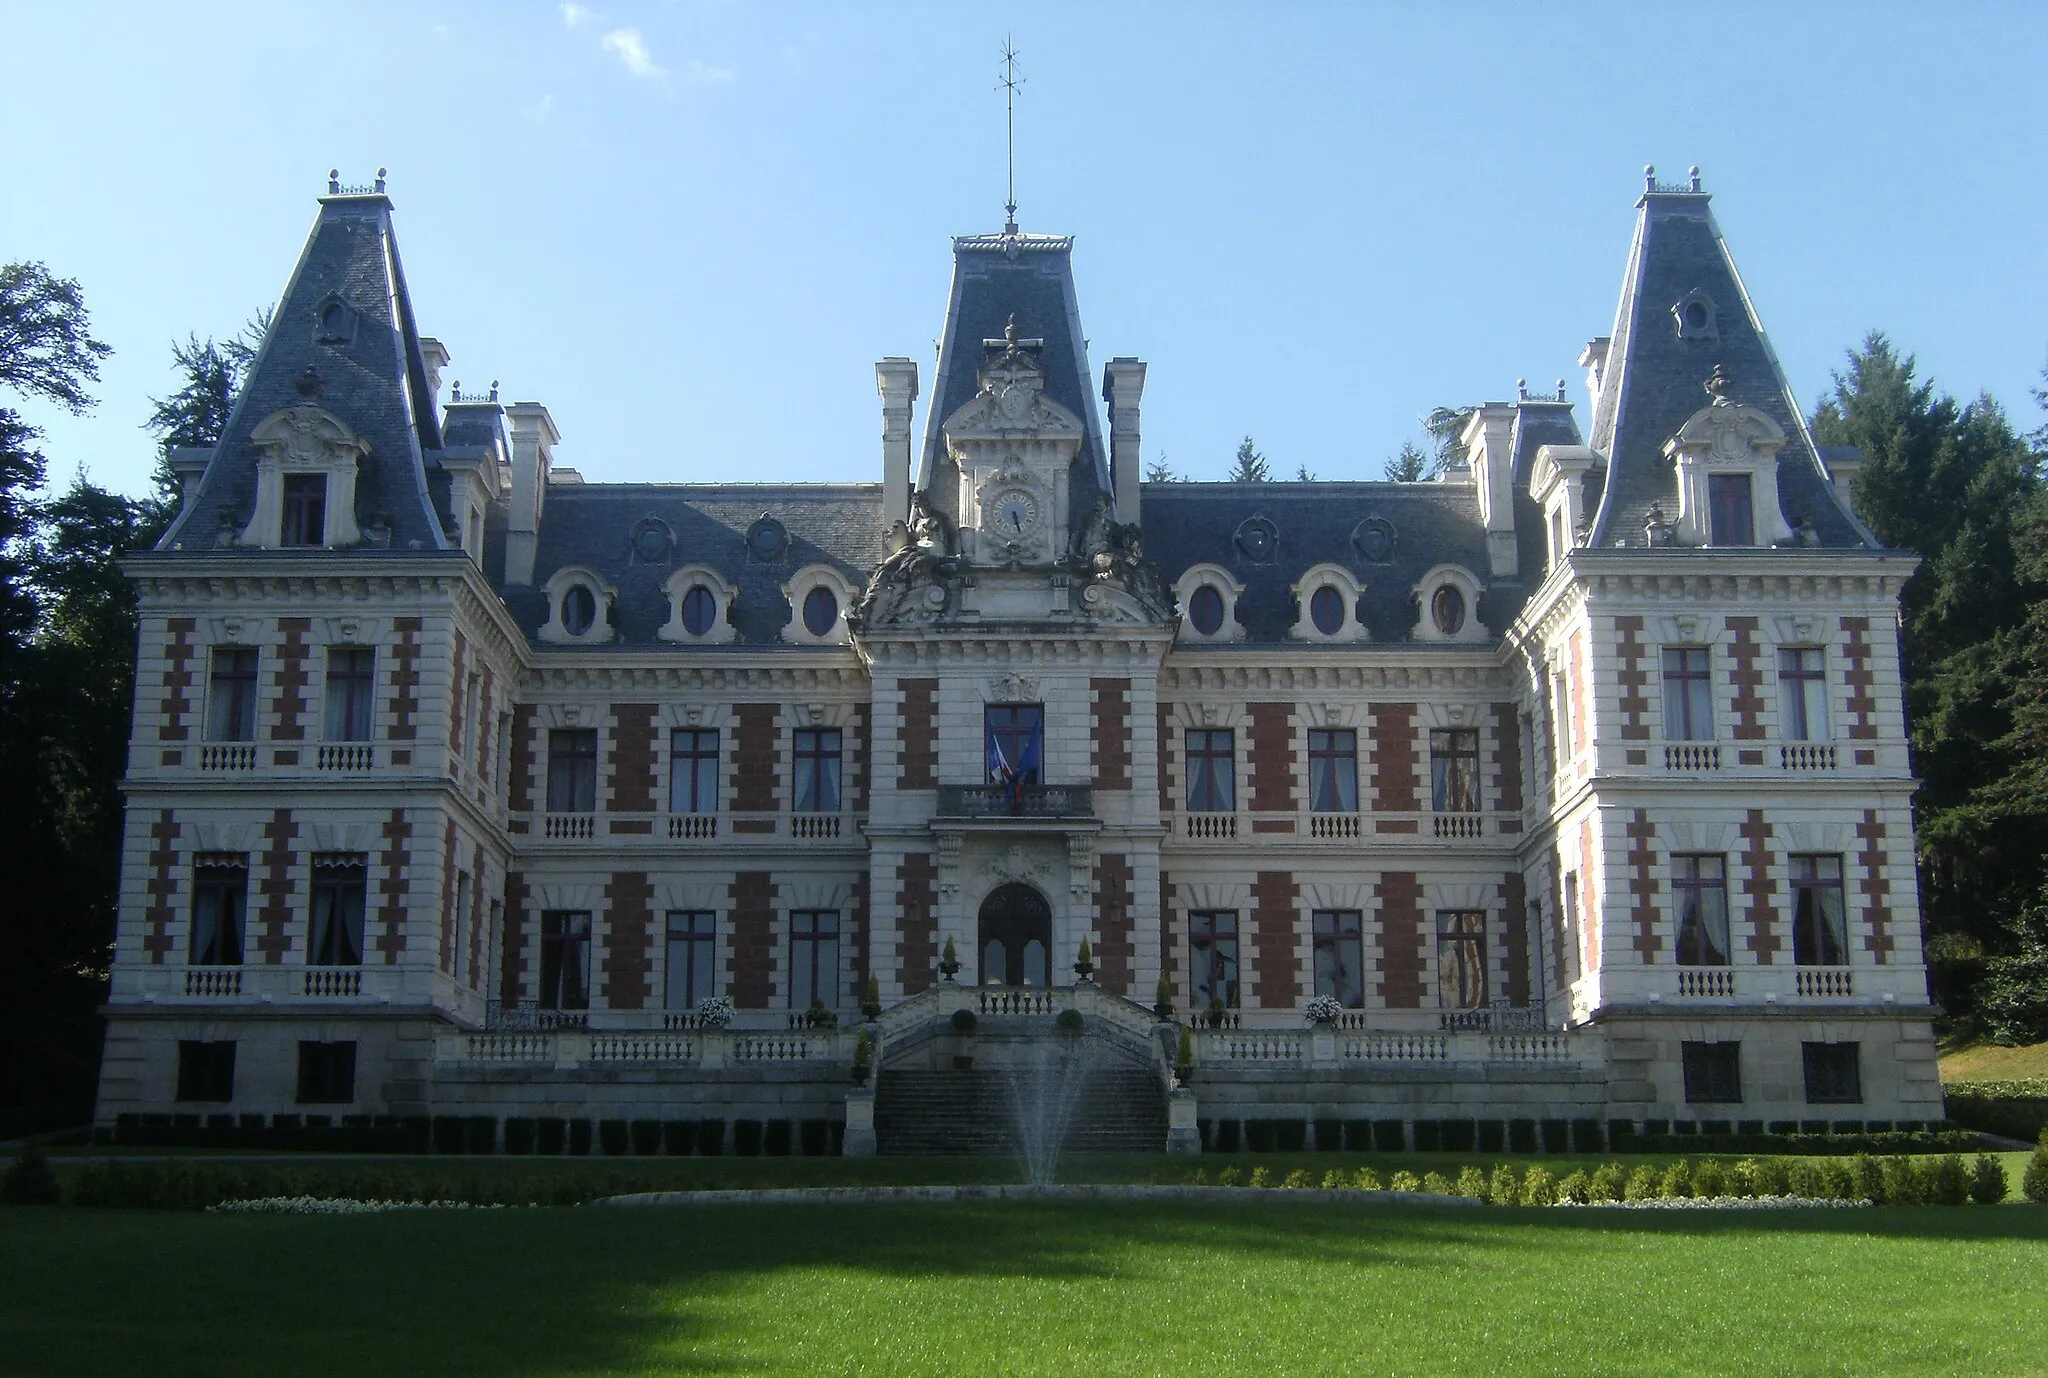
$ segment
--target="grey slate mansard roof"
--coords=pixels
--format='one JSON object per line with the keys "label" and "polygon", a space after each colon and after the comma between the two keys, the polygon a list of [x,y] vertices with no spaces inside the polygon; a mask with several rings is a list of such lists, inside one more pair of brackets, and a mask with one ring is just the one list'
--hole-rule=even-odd
{"label": "grey slate mansard roof", "polygon": [[[772,646],[795,615],[781,589],[799,569],[829,565],[858,590],[885,554],[881,485],[877,484],[567,484],[548,486],[532,586],[499,588],[519,626],[531,637],[548,619],[545,585],[560,570],[573,566],[590,570],[618,589],[611,620],[620,644],[657,649],[666,645],[655,635],[669,620],[670,606],[662,585],[680,567],[697,563],[714,569],[736,590],[731,616],[739,647]],[[746,547],[746,531],[764,514],[782,523],[790,536],[784,555],[770,563],[756,559]],[[649,517],[665,524],[673,536],[672,550],[651,562],[636,557],[630,541],[637,526]],[[498,552],[493,577],[502,571],[501,530],[491,533]],[[702,654],[717,647],[677,647],[686,654]]]}
{"label": "grey slate mansard roof", "polygon": [[[238,532],[249,519],[254,504],[256,456],[249,439],[255,425],[282,408],[312,402],[340,417],[371,446],[358,471],[356,510],[359,522],[389,519],[391,552],[410,553],[448,549],[442,523],[447,503],[447,476],[433,460],[442,443],[393,230],[391,202],[382,193],[325,195],[314,225],[194,499],[157,547],[233,555],[236,548],[214,549],[224,520]],[[318,337],[323,306],[337,294],[354,315],[346,339],[323,343]],[[310,366],[325,384],[316,396],[303,395],[296,385]],[[277,551],[247,552],[275,557]]]}
{"label": "grey slate mansard roof", "polygon": [[[1606,379],[1589,444],[1608,455],[1606,485],[1590,542],[1595,547],[1644,544],[1644,521],[1654,503],[1669,521],[1678,513],[1675,466],[1662,453],[1664,444],[1709,400],[1702,387],[1717,363],[1732,381],[1730,400],[1760,408],[1787,433],[1787,441],[1778,458],[1780,506],[1790,527],[1810,517],[1822,547],[1851,548],[1876,546],[1838,499],[1820,466],[1805,424],[1711,212],[1707,193],[1653,189],[1643,195],[1612,336]],[[1681,339],[1673,311],[1697,291],[1713,311],[1713,337]]]}
{"label": "grey slate mansard roof", "polygon": [[[1363,584],[1362,618],[1374,642],[1407,641],[1419,614],[1413,588],[1430,569],[1442,564],[1461,565],[1487,587],[1476,611],[1481,623],[1498,636],[1525,600],[1533,578],[1489,580],[1485,534],[1478,517],[1476,495],[1470,483],[1287,482],[1145,484],[1142,491],[1143,549],[1171,586],[1196,564],[1212,563],[1226,569],[1244,588],[1236,609],[1249,643],[1284,643],[1298,616],[1292,589],[1309,569],[1324,562],[1342,565]],[[1239,528],[1255,515],[1272,521],[1278,535],[1271,559],[1254,562],[1236,541]],[[1391,524],[1395,541],[1385,560],[1369,561],[1353,537],[1362,524],[1376,516]],[[1530,568],[1525,536],[1523,569]]]}

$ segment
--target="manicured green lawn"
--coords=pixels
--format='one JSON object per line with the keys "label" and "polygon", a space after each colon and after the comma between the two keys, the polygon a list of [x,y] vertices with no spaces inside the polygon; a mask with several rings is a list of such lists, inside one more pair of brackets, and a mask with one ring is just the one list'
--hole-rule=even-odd
{"label": "manicured green lawn", "polygon": [[310,1218],[16,1208],[0,1213],[0,1373],[27,1375],[411,1374],[594,1375],[699,1372],[938,1374],[1068,1373],[1740,1373],[2039,1374],[2048,1346],[2040,1286],[2048,1271],[2048,1210],[1928,1208],[1739,1214],[1320,1208],[1276,1194],[1240,1205],[1089,1204],[514,1210]]}

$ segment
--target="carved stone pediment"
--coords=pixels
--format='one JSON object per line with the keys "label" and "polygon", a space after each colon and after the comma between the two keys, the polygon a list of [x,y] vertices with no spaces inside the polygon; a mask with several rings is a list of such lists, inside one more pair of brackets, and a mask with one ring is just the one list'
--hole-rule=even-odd
{"label": "carved stone pediment", "polygon": [[364,539],[354,512],[359,459],[370,452],[371,446],[336,414],[309,401],[281,409],[264,418],[251,430],[250,444],[258,452],[254,512],[239,537],[240,544],[267,548],[280,544],[284,485],[286,475],[318,474],[326,478],[324,497],[324,530],[316,544],[329,547],[353,546]]}
{"label": "carved stone pediment", "polygon": [[1692,414],[1666,446],[1668,454],[1747,464],[1761,458],[1774,459],[1786,442],[1785,431],[1760,409],[1740,403],[1718,401]]}
{"label": "carved stone pediment", "polygon": [[251,444],[284,467],[326,469],[343,464],[351,465],[371,448],[345,422],[324,408],[308,404],[285,408],[264,419],[251,432]]}

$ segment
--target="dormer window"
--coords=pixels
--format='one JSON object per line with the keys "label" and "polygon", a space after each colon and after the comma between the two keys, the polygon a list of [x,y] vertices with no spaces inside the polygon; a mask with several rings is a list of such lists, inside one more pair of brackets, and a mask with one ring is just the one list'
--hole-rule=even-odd
{"label": "dormer window", "polygon": [[1316,590],[1310,601],[1310,618],[1316,630],[1326,636],[1333,636],[1343,628],[1345,621],[1344,599],[1339,591],[1332,587],[1326,586]]}
{"label": "dormer window", "polygon": [[286,547],[318,547],[325,544],[326,474],[286,474],[283,479],[282,519],[279,545]]}
{"label": "dormer window", "polygon": [[792,616],[782,631],[782,640],[799,644],[822,645],[845,645],[850,635],[843,612],[859,592],[838,571],[828,566],[814,565],[799,570],[782,589]]}
{"label": "dormer window", "polygon": [[738,635],[727,614],[733,600],[733,592],[722,575],[708,566],[689,565],[675,570],[662,584],[669,606],[669,619],[656,635],[663,641],[683,643],[730,644]]}
{"label": "dormer window", "polygon": [[1442,565],[1432,570],[1412,589],[1419,615],[1412,631],[1417,640],[1427,642],[1480,642],[1486,639],[1488,633],[1473,614],[1484,588],[1469,571],[1458,565]]}
{"label": "dormer window", "polygon": [[1755,544],[1754,531],[1753,487],[1751,475],[1743,474],[1712,474],[1708,476],[1710,531],[1710,544],[1716,546],[1750,546]]}
{"label": "dormer window", "polygon": [[709,588],[701,583],[691,587],[684,596],[681,607],[681,617],[685,631],[693,637],[703,637],[711,631],[717,615],[717,600]]}
{"label": "dormer window", "polygon": [[839,600],[830,588],[821,585],[811,589],[804,598],[802,614],[804,628],[812,637],[822,639],[831,633],[839,617]]}
{"label": "dormer window", "polygon": [[1205,637],[1216,635],[1222,626],[1224,611],[1223,597],[1213,585],[1203,584],[1195,590],[1190,597],[1188,607],[1189,621],[1195,631]]}
{"label": "dormer window", "polygon": [[1440,636],[1448,638],[1457,636],[1464,626],[1466,615],[1466,603],[1462,592],[1454,585],[1447,583],[1437,588],[1431,599],[1431,620]]}
{"label": "dormer window", "polygon": [[586,635],[594,624],[596,615],[595,595],[587,586],[579,584],[573,586],[564,594],[561,607],[561,617],[563,628],[570,636],[579,637]]}

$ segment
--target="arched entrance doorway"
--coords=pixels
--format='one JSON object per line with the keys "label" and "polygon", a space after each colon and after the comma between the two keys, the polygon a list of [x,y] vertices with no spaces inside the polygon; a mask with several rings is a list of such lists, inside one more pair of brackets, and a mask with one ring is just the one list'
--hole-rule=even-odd
{"label": "arched entrance doorway", "polygon": [[1029,885],[1013,882],[998,887],[983,901],[979,914],[980,972],[982,985],[1043,986],[1050,984],[1051,911],[1046,897]]}

